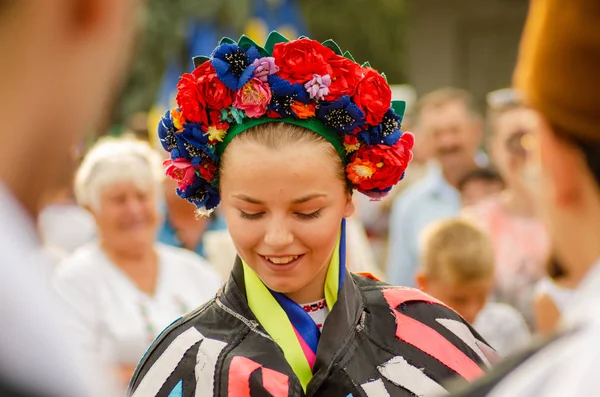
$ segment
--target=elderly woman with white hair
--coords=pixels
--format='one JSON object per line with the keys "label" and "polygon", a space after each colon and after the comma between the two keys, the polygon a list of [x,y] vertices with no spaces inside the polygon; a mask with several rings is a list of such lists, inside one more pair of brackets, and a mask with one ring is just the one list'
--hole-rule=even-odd
{"label": "elderly woman with white hair", "polygon": [[210,299],[221,285],[220,277],[201,257],[189,251],[156,243],[155,238],[159,221],[157,198],[162,177],[160,161],[157,154],[144,142],[122,138],[106,138],[93,147],[83,161],[76,175],[75,190],[78,202],[92,213],[98,227],[98,240],[80,248],[59,265],[55,278],[55,287],[74,314],[69,324],[90,359],[105,363],[116,372],[123,383],[127,381],[146,349],[159,332],[183,314]]}

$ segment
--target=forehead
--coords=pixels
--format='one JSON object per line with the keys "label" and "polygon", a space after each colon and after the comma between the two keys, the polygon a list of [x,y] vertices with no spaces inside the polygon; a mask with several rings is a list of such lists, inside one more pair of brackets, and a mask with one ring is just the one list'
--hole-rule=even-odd
{"label": "forehead", "polygon": [[433,129],[455,124],[463,123],[469,120],[469,111],[466,105],[462,101],[455,100],[436,106],[428,106],[422,109],[420,113],[420,126],[424,129]]}
{"label": "forehead", "polygon": [[496,132],[499,137],[504,137],[506,138],[514,133],[519,131],[528,132],[533,132],[538,127],[539,117],[534,110],[526,108],[517,108],[508,111],[498,116],[496,122]]}
{"label": "forehead", "polygon": [[311,142],[303,142],[278,148],[270,148],[254,142],[241,140],[232,142],[226,150],[226,156],[221,175],[221,189],[223,196],[242,193],[261,200],[280,198],[285,199],[293,199],[303,195],[314,193],[326,193],[343,190],[343,184],[338,175],[341,170],[341,161],[333,156],[326,144],[319,144]]}

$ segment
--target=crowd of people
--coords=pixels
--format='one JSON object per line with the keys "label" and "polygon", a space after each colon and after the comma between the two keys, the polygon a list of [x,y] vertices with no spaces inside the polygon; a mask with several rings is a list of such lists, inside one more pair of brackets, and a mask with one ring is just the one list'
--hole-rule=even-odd
{"label": "crowd of people", "polygon": [[[598,104],[596,69],[600,66],[599,5],[590,0],[565,4],[554,0],[532,1],[513,87],[488,93],[485,112],[479,112],[469,91],[447,87],[425,94],[403,116],[404,106],[392,100],[386,80],[374,69],[358,65],[335,45],[271,34],[264,48],[246,39],[225,41],[177,85],[177,108],[166,111],[157,131],[141,136],[102,137],[91,148],[80,149],[86,130],[103,127],[104,111],[118,90],[135,35],[136,1],[71,0],[70,13],[39,0],[28,4],[0,3],[0,34],[16,31],[18,41],[0,43],[17,61],[0,65],[3,90],[0,105],[7,145],[0,148],[0,316],[7,325],[0,341],[0,395],[14,397],[102,396],[165,397],[190,395],[247,396],[261,393],[278,397],[311,395],[432,396],[593,395],[595,365],[600,358],[594,343],[600,317],[597,292],[600,224]],[[49,96],[37,92],[62,92],[61,107]],[[33,28],[14,30],[25,18]],[[44,59],[42,73],[28,70]],[[576,371],[575,362],[585,363],[586,371]],[[563,57],[575,48],[579,57]]]}

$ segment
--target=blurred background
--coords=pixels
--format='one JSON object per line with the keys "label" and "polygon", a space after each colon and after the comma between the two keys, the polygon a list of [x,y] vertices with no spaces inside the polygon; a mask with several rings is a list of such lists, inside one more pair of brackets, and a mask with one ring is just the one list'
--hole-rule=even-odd
{"label": "blurred background", "polygon": [[180,0],[176,2],[161,0],[149,0],[147,23],[122,99],[115,110],[110,131],[116,133],[129,129],[142,135],[147,127],[146,116],[167,107],[179,75],[192,69],[191,56],[210,55],[217,41],[224,36],[237,37],[244,33],[260,45],[271,30],[277,30],[289,37],[305,35],[320,41],[332,38],[345,50],[349,50],[359,62],[369,61],[374,68],[385,72],[390,84],[397,85],[396,96],[410,103],[418,96],[443,86],[463,87],[472,94],[479,110],[485,109],[485,93],[509,85],[517,53],[519,39],[527,10],[527,0],[489,0],[484,3],[476,0],[339,0],[323,1],[313,0]]}

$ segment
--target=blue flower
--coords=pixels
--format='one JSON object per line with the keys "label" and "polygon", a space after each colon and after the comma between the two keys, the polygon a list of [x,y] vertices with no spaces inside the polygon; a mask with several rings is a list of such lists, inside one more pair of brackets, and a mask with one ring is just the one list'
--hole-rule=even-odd
{"label": "blue flower", "polygon": [[196,178],[195,183],[184,190],[177,189],[178,196],[185,199],[199,208],[205,207],[204,208],[209,211],[215,208],[220,202],[220,196],[219,191],[205,180],[201,178]]}
{"label": "blue flower", "polygon": [[272,98],[268,108],[285,117],[289,117],[298,118],[291,108],[292,105],[296,100],[306,104],[310,103],[310,96],[302,84],[292,83],[282,78],[275,75],[269,75],[268,81],[272,91]]}
{"label": "blue flower", "polygon": [[[178,154],[175,158],[179,157],[183,157],[191,161],[194,166],[198,166],[206,158],[216,161],[216,155],[213,147],[209,143],[208,135],[201,129],[201,123],[186,123],[183,130],[176,135],[178,143]],[[174,150],[171,153],[171,158],[174,158]]]}
{"label": "blue flower", "polygon": [[167,110],[164,115],[159,122],[158,127],[158,133],[160,142],[166,151],[171,152],[178,148],[176,134],[176,130],[174,126],[173,121],[171,114],[171,110]]}
{"label": "blue flower", "polygon": [[214,50],[211,61],[220,80],[232,91],[237,91],[253,77],[253,73],[256,67],[251,64],[261,56],[256,48],[252,47],[246,52],[235,44],[223,43]]}
{"label": "blue flower", "polygon": [[382,122],[378,125],[369,129],[369,130],[362,131],[357,134],[359,138],[369,146],[371,145],[382,144],[391,146],[398,142],[398,141],[402,135],[401,126],[402,117],[398,116],[392,109],[389,109],[384,116]]}
{"label": "blue flower", "polygon": [[342,97],[333,102],[327,102],[320,104],[317,110],[317,117],[324,123],[326,127],[337,132],[352,133],[355,129],[364,125],[365,121],[364,113],[352,102],[349,96],[342,96]]}

